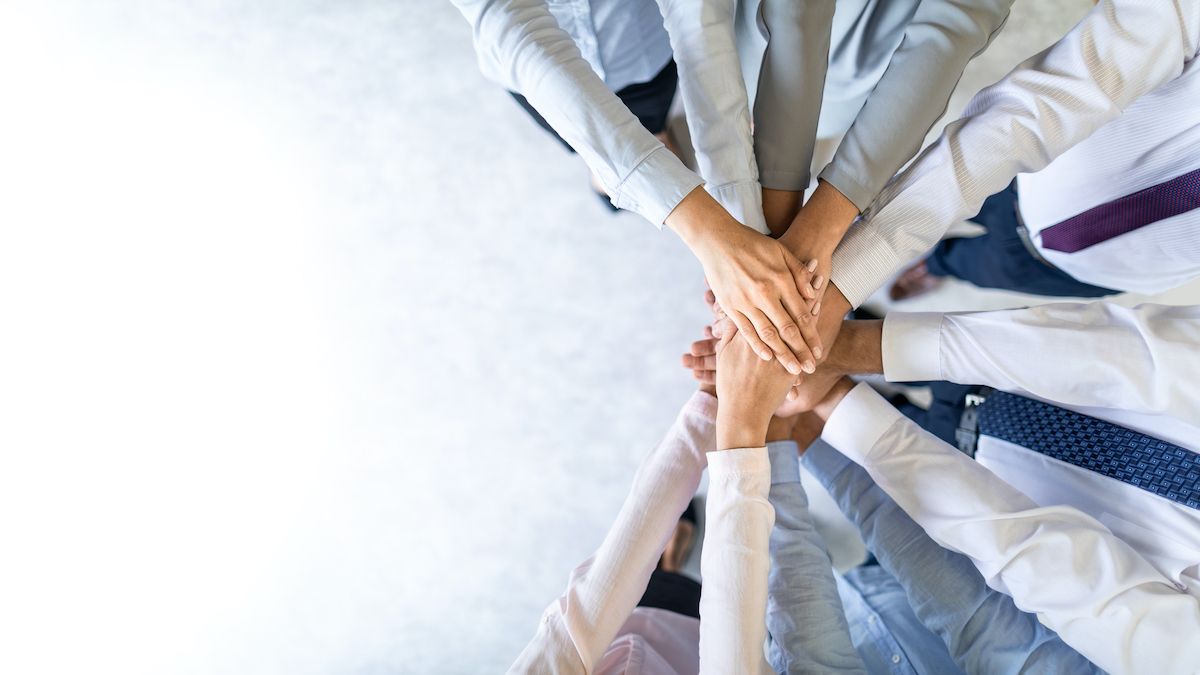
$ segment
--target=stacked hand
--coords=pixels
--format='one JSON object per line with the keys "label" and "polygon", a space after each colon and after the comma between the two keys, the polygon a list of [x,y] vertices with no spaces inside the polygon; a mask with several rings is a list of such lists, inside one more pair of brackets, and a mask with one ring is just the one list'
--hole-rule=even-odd
{"label": "stacked hand", "polygon": [[774,412],[792,386],[795,377],[775,362],[765,361],[755,354],[746,341],[736,338],[736,329],[728,323],[720,339],[714,339],[714,353],[711,357],[719,374],[716,378],[716,393],[719,403],[717,417],[717,448],[723,449],[761,446],[765,444],[768,426]]}
{"label": "stacked hand", "polygon": [[813,311],[818,293],[812,282],[816,263],[806,267],[779,242],[741,225],[699,187],[681,202],[667,220],[667,224],[677,231],[699,259],[709,282],[724,311],[753,352],[765,361],[776,359],[793,375],[814,372],[823,350]]}

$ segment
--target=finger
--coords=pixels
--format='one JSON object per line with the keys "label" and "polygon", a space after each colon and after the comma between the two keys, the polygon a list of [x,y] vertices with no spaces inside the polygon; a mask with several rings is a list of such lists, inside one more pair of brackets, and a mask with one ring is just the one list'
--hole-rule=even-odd
{"label": "finger", "polygon": [[685,354],[682,359],[683,367],[694,370],[708,370],[715,371],[717,366],[715,354],[699,356],[690,354]]}
{"label": "finger", "polygon": [[769,361],[774,358],[772,350],[761,340],[756,329],[751,320],[741,313],[737,313],[731,318],[742,337],[756,354],[765,361]]}
{"label": "finger", "polygon": [[784,253],[785,260],[792,274],[795,286],[799,294],[806,299],[810,300],[815,298],[817,294],[811,283],[813,273],[817,267],[817,262],[815,259],[810,261],[806,264],[802,264],[797,258],[785,250]]}
{"label": "finger", "polygon": [[704,326],[704,334],[706,338],[715,338],[713,331],[712,326]]}
{"label": "finger", "polygon": [[700,340],[692,343],[690,354],[698,356],[710,355],[716,353],[716,339],[711,339]]}
{"label": "finger", "polygon": [[[824,357],[823,344],[818,328],[818,324],[815,311],[819,309],[820,303],[819,301],[813,305],[811,310],[804,305],[798,305],[784,297],[782,304],[782,310],[789,316],[799,317],[797,323],[801,340],[806,349],[810,350],[815,361],[818,362]],[[793,344],[788,333],[784,336],[789,338],[789,345]],[[803,357],[797,351],[797,356],[803,361]],[[805,372],[814,372],[806,370]]]}
{"label": "finger", "polygon": [[799,397],[799,393],[795,387],[789,389],[786,395],[786,400],[791,401],[795,400]]}
{"label": "finger", "polygon": [[779,332],[790,351],[794,354],[799,370],[794,371],[789,368],[789,372],[797,375],[801,371],[808,373],[816,372],[816,360],[811,351],[808,340],[818,336],[815,329],[816,323],[803,304],[798,306],[799,311],[789,311],[784,304],[776,303],[774,307],[768,311],[767,318],[778,328]]}
{"label": "finger", "polygon": [[715,293],[711,290],[707,290],[704,296],[705,302],[711,309],[716,302],[716,298]]}
{"label": "finger", "polygon": [[[771,349],[774,355],[787,370],[794,375],[801,372],[802,359],[798,359],[782,336],[783,329],[795,334],[797,342],[800,335],[798,327],[790,319],[782,322],[782,327],[775,323],[764,313],[758,309],[751,309],[746,315],[754,326],[759,338]],[[808,353],[805,347],[804,355]]]}
{"label": "finger", "polygon": [[711,371],[693,370],[693,378],[704,384],[715,385],[715,379],[716,371]]}

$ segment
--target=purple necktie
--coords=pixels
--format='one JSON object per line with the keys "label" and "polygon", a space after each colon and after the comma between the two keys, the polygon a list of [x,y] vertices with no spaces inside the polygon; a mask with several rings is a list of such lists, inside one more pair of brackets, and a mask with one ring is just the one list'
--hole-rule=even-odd
{"label": "purple necktie", "polygon": [[1043,249],[1072,253],[1151,224],[1200,207],[1200,168],[1167,181],[1095,207],[1042,230],[1040,234]]}

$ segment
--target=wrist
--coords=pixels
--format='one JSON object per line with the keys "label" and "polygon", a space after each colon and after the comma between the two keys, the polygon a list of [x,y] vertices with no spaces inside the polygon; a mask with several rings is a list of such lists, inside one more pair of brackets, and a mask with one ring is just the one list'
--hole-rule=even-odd
{"label": "wrist", "polygon": [[731,217],[705,190],[702,186],[698,186],[685,196],[666,218],[664,224],[676,233],[689,249],[699,256],[709,242],[713,240],[714,234],[724,225],[726,220],[732,221]]}
{"label": "wrist", "polygon": [[796,216],[786,234],[780,239],[794,254],[811,257],[821,255],[830,257],[859,213],[857,207],[828,182],[821,180],[808,201]]}
{"label": "wrist", "polygon": [[766,430],[765,439],[765,443],[791,439],[796,425],[796,416],[786,417],[780,417],[776,415],[771,417]]}
{"label": "wrist", "polygon": [[842,377],[830,390],[826,395],[812,410],[823,422],[827,422],[837,406],[854,387],[855,383],[848,378]]}
{"label": "wrist", "polygon": [[764,414],[753,411],[743,411],[729,406],[719,405],[716,423],[716,446],[718,450],[765,446],[770,417],[770,413]]}
{"label": "wrist", "polygon": [[883,320],[852,320],[843,322],[839,337],[824,365],[833,371],[843,375],[852,374],[879,374],[883,372],[881,343]]}

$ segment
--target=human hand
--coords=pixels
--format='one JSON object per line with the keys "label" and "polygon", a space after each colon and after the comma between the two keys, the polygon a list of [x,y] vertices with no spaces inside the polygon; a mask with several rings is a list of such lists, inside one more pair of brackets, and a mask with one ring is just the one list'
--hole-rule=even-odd
{"label": "human hand", "polygon": [[777,359],[792,374],[815,371],[817,361],[824,355],[812,312],[812,301],[817,295],[810,282],[812,272],[781,244],[738,223],[702,190],[698,189],[689,194],[668,218],[667,224],[678,232],[700,261],[714,294],[742,337],[762,360]]}
{"label": "human hand", "polygon": [[717,416],[717,449],[764,446],[768,426],[774,411],[790,389],[795,378],[778,363],[765,361],[755,355],[747,342],[736,337],[736,331],[731,329],[723,332],[723,337],[716,343],[717,395],[719,402]]}
{"label": "human hand", "polygon": [[842,375],[833,385],[829,390],[813,408],[813,413],[818,416],[823,423],[827,422],[830,417],[836,408],[845,397],[857,384],[849,378]]}

